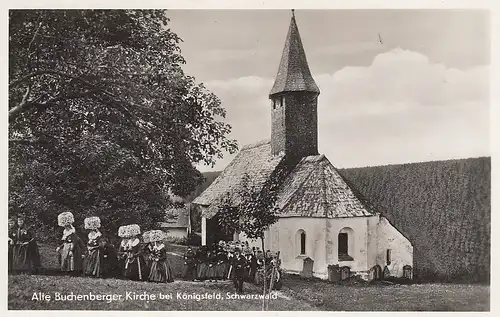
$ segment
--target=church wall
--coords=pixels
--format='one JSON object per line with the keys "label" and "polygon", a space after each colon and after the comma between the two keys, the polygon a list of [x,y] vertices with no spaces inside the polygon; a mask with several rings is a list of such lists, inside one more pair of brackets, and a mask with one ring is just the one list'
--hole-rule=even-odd
{"label": "church wall", "polygon": [[378,244],[378,223],[380,218],[378,214],[377,216],[367,218],[368,237],[367,249],[368,247],[367,261],[367,265],[369,269],[373,267],[378,264],[383,268],[383,266],[379,264],[378,257],[379,257]]}
{"label": "church wall", "polygon": [[[330,264],[337,264],[340,266],[346,266],[350,267],[351,271],[366,271],[369,269],[368,264],[368,243],[369,237],[367,217],[356,217],[352,218],[345,218],[327,219],[329,230],[329,234],[327,238],[327,245],[329,245],[329,251],[328,262],[324,264],[326,268]],[[338,236],[341,231],[348,233],[348,254],[352,257],[353,261],[339,261],[338,250]],[[342,230],[348,228],[353,230]]]}
{"label": "church wall", "polygon": [[[280,251],[280,256],[282,263],[282,268],[287,271],[294,273],[300,273],[303,268],[303,260],[308,257],[314,260],[313,272],[315,276],[325,278],[327,277],[326,260],[326,219],[322,218],[296,217],[282,218],[267,231],[265,235],[265,248],[275,251]],[[306,232],[306,251],[305,255],[300,255],[300,231]],[[261,248],[261,240],[248,240],[243,233],[240,236],[240,240],[249,242],[250,247],[255,246]]]}
{"label": "church wall", "polygon": [[[278,221],[279,228],[279,235],[280,239],[279,244],[281,255],[283,269],[298,273],[303,270],[303,260],[308,257],[314,261],[313,270],[314,275],[320,277],[327,275],[326,265],[325,267],[326,259],[326,219],[322,218],[296,217],[282,218]],[[300,255],[300,233],[303,231],[306,235],[305,255]]]}
{"label": "church wall", "polygon": [[[403,277],[403,265],[411,265],[413,268],[413,247],[409,241],[395,228],[393,227],[385,217],[380,217],[380,220],[377,225],[377,240],[378,248],[376,261],[378,265],[380,265],[382,269],[387,265],[388,268],[391,276],[398,277]],[[391,263],[387,264],[387,250],[390,249],[390,259]]]}

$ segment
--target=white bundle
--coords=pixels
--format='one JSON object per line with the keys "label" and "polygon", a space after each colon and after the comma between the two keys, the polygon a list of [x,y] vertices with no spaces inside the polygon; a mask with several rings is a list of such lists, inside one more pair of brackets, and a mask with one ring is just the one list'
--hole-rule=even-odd
{"label": "white bundle", "polygon": [[129,236],[132,237],[139,235],[141,233],[140,226],[136,224],[133,224],[128,226],[129,228]]}
{"label": "white bundle", "polygon": [[89,230],[93,230],[97,229],[101,227],[101,222],[99,217],[89,217],[84,219],[84,225],[85,229]]}
{"label": "white bundle", "polygon": [[74,217],[72,213],[70,212],[64,212],[58,215],[58,225],[62,227],[64,227],[66,226],[74,223]]}
{"label": "white bundle", "polygon": [[158,242],[162,241],[166,239],[166,235],[164,231],[160,230],[153,230],[151,231],[150,232],[150,242]]}
{"label": "white bundle", "polygon": [[144,232],[142,236],[143,238],[143,242],[146,243],[150,243],[151,241],[151,231],[147,231],[145,232]]}
{"label": "white bundle", "polygon": [[122,238],[127,238],[129,237],[128,226],[120,226],[118,230],[118,236]]}

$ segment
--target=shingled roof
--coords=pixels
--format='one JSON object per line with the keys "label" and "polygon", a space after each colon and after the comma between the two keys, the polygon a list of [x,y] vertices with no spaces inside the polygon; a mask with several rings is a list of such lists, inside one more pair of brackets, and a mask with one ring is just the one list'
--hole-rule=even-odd
{"label": "shingled roof", "polygon": [[263,186],[283,158],[283,156],[273,156],[271,153],[271,147],[270,140],[265,140],[254,144],[244,146],[237,155],[225,169],[205,191],[193,201],[194,204],[206,206],[217,204],[223,197],[227,193],[236,192],[244,186],[244,175],[248,174],[250,183],[247,185],[256,188]]}
{"label": "shingled roof", "polygon": [[292,18],[289,28],[275,82],[270,92],[269,96],[284,92],[307,91],[317,93],[321,93],[312,76],[309,68],[299,32],[294,15]]}
{"label": "shingled roof", "polygon": [[[333,218],[370,216],[375,214],[374,209],[369,205],[350,188],[341,176],[324,155],[304,157],[292,170],[286,177],[279,190],[277,203],[282,217],[300,216]],[[271,155],[271,147],[269,141],[264,141],[256,144],[244,147],[235,158],[218,177],[193,203],[206,206],[202,216],[210,218],[217,212],[217,205],[226,194],[230,195],[235,205],[237,205],[239,195],[233,195],[243,188],[243,174],[249,174],[250,186],[257,188],[262,187],[285,157]]]}
{"label": "shingled roof", "polygon": [[278,205],[282,216],[296,216],[319,217],[335,218],[371,216],[377,214],[372,206],[368,204],[355,192],[348,186],[343,178],[324,155],[305,157],[299,162],[287,178],[280,189],[278,197]]}

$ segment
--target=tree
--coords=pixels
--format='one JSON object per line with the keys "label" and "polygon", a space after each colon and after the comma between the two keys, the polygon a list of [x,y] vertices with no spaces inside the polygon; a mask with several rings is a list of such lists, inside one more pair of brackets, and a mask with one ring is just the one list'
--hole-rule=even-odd
{"label": "tree", "polygon": [[225,114],[219,98],[182,71],[183,60],[178,43],[182,40],[167,27],[169,22],[164,10],[10,10],[9,15],[9,206],[11,211],[26,211],[48,228],[54,228],[54,213],[69,210],[83,216],[90,213],[98,213],[109,218],[113,224],[136,221],[152,225],[170,203],[167,193],[183,196],[188,195],[203,178],[194,165],[202,163],[211,165],[227,151],[233,153],[236,149],[236,142],[227,138],[231,127],[221,121]]}
{"label": "tree", "polygon": [[[226,232],[230,233],[235,232],[243,232],[249,239],[260,239],[263,252],[265,252],[265,233],[279,218],[279,207],[277,204],[278,192],[280,186],[295,164],[296,159],[292,158],[286,158],[279,164],[266,182],[261,186],[252,183],[252,179],[248,173],[243,174],[241,186],[231,191],[222,198],[217,210],[217,214],[220,228]],[[264,274],[263,292],[264,296],[262,309],[266,309],[265,299],[266,293],[266,274]],[[266,271],[265,260],[264,262],[264,271]]]}

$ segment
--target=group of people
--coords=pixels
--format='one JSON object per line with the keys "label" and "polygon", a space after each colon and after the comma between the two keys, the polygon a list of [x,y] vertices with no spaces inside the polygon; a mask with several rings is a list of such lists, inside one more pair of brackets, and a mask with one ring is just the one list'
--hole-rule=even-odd
{"label": "group of people", "polygon": [[[58,225],[63,228],[59,246],[56,249],[58,262],[60,271],[70,275],[96,277],[116,277],[121,276],[130,280],[147,281],[162,283],[169,283],[174,281],[174,272],[167,257],[165,232],[158,230],[147,231],[141,234],[141,228],[136,224],[118,227],[118,236],[122,239],[116,249],[100,231],[101,222],[99,217],[89,217],[84,219],[84,227],[88,232],[86,244],[78,235],[74,226],[74,215],[70,212],[64,212],[58,215]],[[194,251],[189,247],[184,255],[184,269],[182,275],[185,280],[202,281],[233,280],[237,292],[243,292],[243,281],[255,283],[258,272],[265,265],[279,267],[278,257],[269,250],[265,253],[257,247],[250,248],[248,243],[220,241],[209,247],[203,246]],[[19,215],[17,219],[9,218],[9,248],[8,261],[9,271],[35,273],[41,269],[40,252],[32,228],[26,224],[24,215]]]}
{"label": "group of people", "polygon": [[[135,224],[119,227],[118,235],[121,239],[118,249],[114,247],[104,235],[100,232],[101,222],[99,217],[89,217],[84,219],[84,226],[88,233],[88,239],[86,243],[79,237],[74,226],[74,215],[70,212],[64,212],[58,215],[58,225],[63,228],[60,242],[56,249],[57,259],[60,271],[70,275],[78,276],[82,275],[92,277],[116,277],[120,276],[133,280],[160,282],[173,282],[174,274],[171,266],[167,258],[166,247],[164,242],[166,237],[164,232],[160,230],[152,230],[143,233],[141,238],[141,231],[139,226]],[[40,252],[31,227],[26,225],[24,215],[19,215],[16,222],[13,217],[9,219],[9,247],[8,262],[9,272],[21,272],[36,273],[41,269]]]}
{"label": "group of people", "polygon": [[243,292],[243,281],[255,283],[257,274],[262,267],[267,264],[269,268],[276,264],[277,255],[269,250],[265,253],[257,247],[250,248],[247,242],[231,242],[219,241],[219,243],[215,243],[210,247],[202,246],[195,253],[190,247],[184,255],[184,267],[183,278],[187,280],[198,281],[202,281],[233,280],[237,292]]}
{"label": "group of people", "polygon": [[39,250],[31,227],[26,224],[24,215],[20,215],[16,218],[9,218],[8,223],[8,271],[21,271],[36,272],[41,268],[41,264]]}
{"label": "group of people", "polygon": [[81,272],[86,276],[97,277],[103,277],[120,275],[132,280],[159,282],[173,282],[174,278],[172,269],[166,255],[165,240],[165,233],[160,230],[145,231],[140,239],[141,231],[140,226],[136,224],[119,227],[118,232],[121,241],[117,249],[100,233],[101,222],[99,217],[89,217],[84,219],[84,228],[89,231],[86,247],[79,238],[75,231],[73,213],[65,212],[58,216],[59,226],[64,227],[61,245],[56,249],[58,256],[61,271],[77,274]]}

